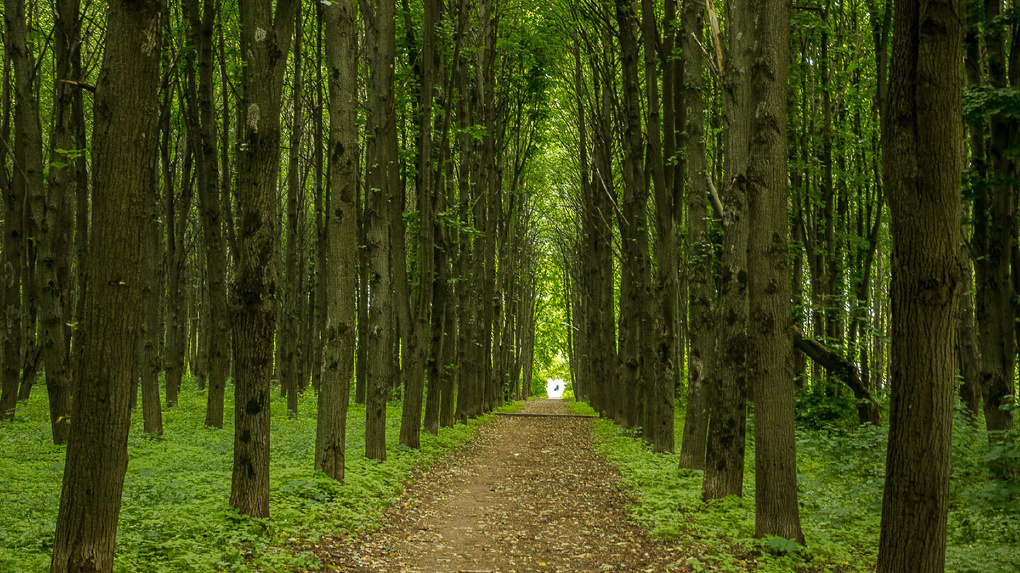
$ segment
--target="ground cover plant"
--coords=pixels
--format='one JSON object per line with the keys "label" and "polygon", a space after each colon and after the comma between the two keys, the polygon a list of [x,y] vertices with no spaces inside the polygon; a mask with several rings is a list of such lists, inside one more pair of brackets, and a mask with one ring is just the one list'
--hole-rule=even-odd
{"label": "ground cover plant", "polygon": [[[877,555],[887,436],[887,427],[856,426],[845,417],[837,417],[821,427],[800,427],[797,432],[798,490],[806,548],[781,539],[754,540],[753,414],[749,429],[743,498],[729,497],[706,503],[701,498],[702,471],[679,470],[676,454],[655,454],[641,438],[603,418],[595,426],[596,450],[621,472],[624,486],[639,502],[631,508],[631,517],[651,527],[655,535],[672,543],[689,545],[692,556],[683,559],[695,570],[738,571],[749,569],[774,572],[801,571],[873,572]],[[990,446],[983,425],[974,426],[959,409],[954,422],[953,451],[946,571],[960,573],[1013,573],[1020,570],[1020,483],[1015,479],[997,479],[989,470],[989,461],[1000,460],[1017,465],[1020,459],[1016,433],[1006,436],[1002,444]],[[590,414],[594,411],[582,401],[570,404],[574,413]],[[683,426],[682,408],[678,407],[676,440],[679,444]]]}
{"label": "ground cover plant", "polygon": [[[233,438],[233,418],[228,416],[222,430],[204,427],[206,396],[186,382],[177,408],[164,410],[165,436],[155,437],[142,433],[140,411],[133,417],[129,445],[129,462],[118,529],[115,570],[119,572],[178,571],[268,571],[318,569],[318,561],[311,552],[302,548],[328,534],[359,533],[372,528],[384,507],[391,503],[414,467],[428,464],[471,439],[486,417],[440,430],[438,437],[423,432],[421,451],[396,446],[402,403],[390,401],[387,416],[388,461],[381,464],[364,458],[365,406],[352,403],[348,419],[346,484],[341,485],[313,469],[317,401],[312,391],[306,392],[297,416],[287,414],[285,399],[275,395],[272,406],[271,517],[265,521],[242,518],[228,506]],[[19,408],[15,419],[0,428],[0,571],[48,571],[66,447],[51,445],[45,393],[38,391]],[[232,411],[233,387],[227,387],[227,411]]]}

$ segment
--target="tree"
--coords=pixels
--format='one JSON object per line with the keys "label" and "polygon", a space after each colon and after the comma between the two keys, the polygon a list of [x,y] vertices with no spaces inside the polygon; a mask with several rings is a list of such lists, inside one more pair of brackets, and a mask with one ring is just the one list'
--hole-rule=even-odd
{"label": "tree", "polygon": [[51,572],[111,572],[123,482],[127,464],[127,442],[130,413],[130,390],[142,312],[146,231],[149,220],[146,199],[151,183],[157,138],[157,96],[159,80],[162,4],[159,0],[130,2],[110,1],[103,63],[95,93],[93,149],[93,227],[87,262],[89,270],[83,322],[79,325],[80,345],[74,370],[75,398],[72,404],[72,423],[55,536]]}
{"label": "tree", "polygon": [[[747,45],[749,40],[749,4],[747,0],[737,0],[727,5],[727,47],[724,58],[719,56],[722,52],[718,47],[715,69],[722,71],[720,81],[723,85],[724,159],[725,181],[716,204],[717,215],[721,217],[724,234],[719,259],[719,269],[713,338],[717,340],[717,351],[710,355],[714,361],[708,368],[708,390],[711,414],[706,452],[706,471],[703,483],[703,498],[709,499],[742,494],[746,421],[747,281],[747,235],[745,175],[748,158],[748,134],[750,125]],[[714,12],[709,12],[715,43],[719,46],[720,38]]]}
{"label": "tree", "polygon": [[412,332],[409,344],[410,355],[406,357],[410,365],[405,380],[405,390],[400,433],[400,444],[420,450],[420,432],[422,424],[422,403],[430,340],[432,339],[433,287],[435,264],[435,213],[437,189],[433,156],[432,127],[433,92],[435,83],[436,44],[436,29],[440,15],[438,3],[433,0],[424,0],[424,25],[421,55],[421,82],[418,106],[419,112],[419,157],[416,186],[419,205],[419,254],[420,278],[415,309],[412,315]]}
{"label": "tree", "polygon": [[356,276],[354,272],[357,241],[355,196],[357,192],[357,131],[356,122],[357,80],[357,53],[356,14],[351,0],[341,0],[322,8],[326,38],[326,51],[329,76],[329,110],[330,116],[329,159],[330,191],[327,223],[326,266],[326,283],[330,288],[326,303],[327,321],[324,333],[324,355],[318,402],[315,467],[341,483],[344,477],[346,421],[349,398],[349,385],[354,363]]}
{"label": "tree", "polygon": [[962,88],[962,8],[960,0],[899,0],[896,4],[887,107],[883,120],[883,177],[892,216],[893,251],[891,300],[892,310],[891,395],[888,444],[877,570],[881,573],[902,572],[928,573],[944,571],[955,375],[955,322],[962,275],[958,257],[960,239],[959,211],[962,152],[961,92]]}
{"label": "tree", "polygon": [[624,196],[618,215],[621,235],[620,324],[619,364],[621,383],[628,393],[623,425],[633,427],[642,425],[643,421],[641,400],[651,396],[645,383],[651,381],[651,361],[649,355],[652,323],[649,306],[651,273],[648,243],[647,214],[648,189],[645,177],[641,124],[640,93],[637,65],[639,56],[637,22],[633,6],[624,0],[616,0],[616,14],[619,27],[622,71],[623,75],[623,174]]}
{"label": "tree", "polygon": [[213,0],[188,0],[184,6],[190,29],[189,37],[197,64],[198,80],[196,86],[191,73],[188,91],[188,131],[197,165],[198,195],[205,251],[208,298],[209,331],[206,347],[199,350],[208,357],[207,403],[206,426],[223,427],[224,393],[229,370],[229,354],[230,338],[226,292],[226,247],[221,220],[220,174],[217,164],[217,138],[216,111],[214,103],[213,52],[213,35],[217,2]]}
{"label": "tree", "polygon": [[[674,408],[676,380],[677,270],[677,252],[672,183],[667,181],[660,131],[660,109],[658,89],[658,59],[656,47],[660,40],[657,31],[654,1],[642,0],[642,33],[644,48],[647,113],[646,129],[648,133],[647,161],[654,190],[655,218],[655,250],[657,269],[654,298],[658,303],[654,336],[654,353],[649,357],[653,364],[651,371],[654,378],[647,398],[649,414],[646,423],[656,452],[672,452],[674,448]],[[674,126],[666,125],[667,132],[672,132]]]}
{"label": "tree", "polygon": [[751,106],[755,111],[752,121],[747,176],[748,214],[748,382],[754,392],[755,412],[755,533],[756,537],[777,536],[803,543],[797,498],[796,448],[794,422],[793,329],[790,305],[790,284],[787,231],[787,151],[786,128],[787,81],[790,8],[786,0],[760,0],[751,4],[752,31],[750,68]]}
{"label": "tree", "polygon": [[34,87],[35,61],[27,36],[27,21],[24,1],[4,2],[4,41],[6,56],[14,69],[14,144],[12,149],[7,139],[7,117],[3,133],[5,163],[7,153],[12,150],[14,168],[10,180],[3,190],[5,201],[5,220],[3,250],[5,262],[2,271],[4,286],[4,318],[5,336],[0,389],[0,419],[13,417],[19,395],[19,384],[23,360],[21,352],[25,337],[22,322],[22,295],[23,269],[25,265],[25,204],[31,190],[42,185],[41,129],[38,114],[38,101]]}
{"label": "tree", "polygon": [[235,373],[235,430],[234,457],[230,504],[242,514],[266,518],[269,514],[270,376],[279,284],[273,245],[279,241],[277,176],[279,170],[280,120],[283,74],[295,18],[296,0],[284,0],[275,4],[267,0],[240,0],[241,48],[243,59],[241,112],[243,121],[239,160],[238,203],[240,210],[239,254],[231,296],[231,319]]}
{"label": "tree", "polygon": [[392,209],[399,209],[397,161],[397,143],[394,104],[395,0],[380,0],[373,6],[369,0],[362,0],[361,7],[368,31],[366,44],[370,50],[370,106],[366,131],[366,156],[368,163],[366,186],[367,247],[370,266],[368,277],[369,299],[366,346],[367,350],[366,457],[384,461],[386,457],[385,439],[386,400],[389,388],[393,383],[394,333],[394,303],[391,291],[392,285],[389,229]]}
{"label": "tree", "polygon": [[684,0],[682,16],[682,74],[681,87],[684,93],[685,121],[685,184],[688,214],[687,268],[689,331],[687,404],[679,464],[681,468],[705,469],[705,454],[708,420],[706,384],[706,369],[714,362],[709,354],[713,351],[712,333],[714,286],[712,272],[713,248],[709,235],[707,200],[707,178],[709,174],[706,158],[704,126],[703,59],[699,45],[704,27],[705,3],[698,0]]}

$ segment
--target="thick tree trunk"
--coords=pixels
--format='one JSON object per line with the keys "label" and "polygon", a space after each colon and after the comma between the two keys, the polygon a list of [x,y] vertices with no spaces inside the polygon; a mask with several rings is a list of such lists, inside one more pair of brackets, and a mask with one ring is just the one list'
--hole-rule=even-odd
{"label": "thick tree trunk", "polygon": [[685,187],[687,191],[688,224],[687,267],[688,297],[688,311],[690,316],[687,401],[679,464],[681,468],[705,470],[706,444],[709,416],[706,386],[706,368],[713,363],[710,357],[714,344],[712,338],[714,315],[713,311],[714,287],[712,273],[713,246],[708,233],[707,186],[708,171],[704,132],[703,59],[699,44],[704,26],[705,3],[698,0],[685,0],[682,17],[683,25],[682,45],[683,63],[682,87],[684,94],[685,122]]}
{"label": "thick tree trunk", "polygon": [[755,411],[755,537],[776,536],[805,543],[800,524],[797,491],[796,441],[794,422],[793,332],[788,261],[787,218],[788,187],[786,116],[790,9],[787,0],[760,0],[752,4],[752,55],[750,63],[751,105],[755,112],[752,122],[747,177],[748,205],[748,288],[749,310],[748,347],[748,381],[754,393]]}
{"label": "thick tree trunk", "polygon": [[83,322],[79,325],[81,343],[74,371],[76,395],[72,405],[72,424],[53,548],[51,572],[112,572],[118,516],[127,461],[127,442],[130,416],[129,395],[142,314],[147,219],[149,215],[146,196],[150,189],[157,138],[156,97],[159,81],[162,3],[154,1],[131,3],[110,2],[103,65],[95,92],[93,154],[93,212],[95,221],[88,256],[89,271]]}
{"label": "thick tree trunk", "polygon": [[390,244],[389,224],[393,203],[397,201],[398,182],[394,106],[395,0],[379,0],[373,8],[368,1],[361,3],[368,29],[368,46],[370,50],[370,103],[367,131],[367,159],[369,168],[367,178],[367,245],[370,264],[368,283],[370,293],[368,313],[367,353],[366,458],[386,460],[385,435],[387,393],[393,382],[393,322],[394,309],[391,291]]}
{"label": "thick tree trunk", "polygon": [[435,266],[435,221],[437,189],[433,156],[432,126],[433,90],[435,82],[436,53],[435,46],[440,7],[436,0],[426,0],[424,7],[423,39],[421,53],[421,91],[419,96],[420,128],[418,176],[416,188],[419,204],[419,264],[420,272],[419,291],[412,324],[413,330],[409,346],[409,371],[405,376],[405,391],[400,432],[400,443],[411,448],[420,449],[420,432],[422,425],[422,406],[425,376],[429,354],[429,342],[432,338],[433,286]]}
{"label": "thick tree trunk", "polygon": [[231,317],[235,374],[235,439],[230,505],[244,515],[266,518],[269,514],[270,373],[272,369],[273,345],[279,290],[274,247],[279,241],[277,178],[279,169],[280,121],[283,75],[287,52],[294,26],[296,0],[284,0],[275,4],[267,0],[242,0],[240,4],[241,46],[245,64],[242,74],[242,96],[243,128],[239,167],[238,199],[241,223],[240,249],[231,297]]}
{"label": "thick tree trunk", "polygon": [[623,81],[623,173],[624,197],[619,219],[621,232],[620,337],[620,376],[626,395],[627,405],[622,423],[626,428],[640,426],[644,423],[643,402],[652,398],[649,387],[652,377],[649,341],[652,327],[650,308],[650,262],[648,241],[647,212],[648,191],[643,163],[643,146],[641,134],[641,113],[638,62],[639,57],[637,19],[633,6],[625,0],[616,0],[616,13],[619,27]]}
{"label": "thick tree trunk", "polygon": [[340,0],[322,8],[326,35],[326,51],[329,74],[329,108],[330,116],[329,159],[330,192],[326,252],[326,283],[331,287],[326,301],[327,317],[324,350],[324,369],[319,390],[316,443],[315,467],[341,483],[344,479],[346,421],[349,398],[349,384],[354,364],[356,280],[355,265],[357,238],[356,211],[358,138],[356,125],[357,77],[357,55],[356,12],[351,0]]}
{"label": "thick tree trunk", "polygon": [[930,1],[901,0],[896,4],[888,100],[883,120],[883,177],[892,217],[893,247],[891,299],[892,307],[891,395],[889,433],[877,572],[941,573],[944,569],[955,377],[955,322],[962,275],[958,257],[960,238],[959,214],[962,153],[961,93],[962,89],[961,48],[963,10],[959,0]]}
{"label": "thick tree trunk", "polygon": [[[654,323],[654,352],[647,357],[652,363],[648,373],[653,377],[646,400],[649,414],[646,424],[655,452],[672,452],[674,448],[674,406],[677,366],[675,362],[676,351],[677,253],[673,198],[672,190],[666,180],[660,131],[660,112],[656,46],[659,42],[656,24],[655,3],[651,0],[642,0],[642,35],[644,44],[645,78],[647,109],[646,129],[648,133],[647,163],[654,188],[655,218],[655,251],[657,270],[653,295],[658,307]],[[646,303],[652,305],[652,298]]]}
{"label": "thick tree trunk", "polygon": [[[11,180],[4,190],[5,203],[3,252],[4,256],[3,278],[5,338],[0,395],[0,419],[13,417],[18,399],[23,362],[22,349],[26,344],[23,320],[23,309],[29,301],[22,299],[23,286],[27,298],[29,285],[23,285],[26,251],[26,203],[32,190],[42,191],[42,147],[37,94],[34,88],[35,60],[27,38],[28,27],[25,2],[21,0],[4,2],[4,42],[7,60],[11,62],[14,70],[14,138]],[[10,147],[4,129],[4,161]]]}
{"label": "thick tree trunk", "polygon": [[724,166],[726,179],[721,194],[724,235],[720,257],[714,339],[718,350],[710,355],[714,362],[707,368],[707,391],[710,397],[711,416],[706,454],[706,471],[703,483],[703,498],[710,499],[742,494],[746,417],[746,335],[748,307],[746,286],[747,228],[745,200],[745,181],[750,119],[747,45],[750,26],[748,21],[749,5],[747,0],[737,0],[728,6],[727,34],[730,41],[726,55],[723,94],[725,133]]}

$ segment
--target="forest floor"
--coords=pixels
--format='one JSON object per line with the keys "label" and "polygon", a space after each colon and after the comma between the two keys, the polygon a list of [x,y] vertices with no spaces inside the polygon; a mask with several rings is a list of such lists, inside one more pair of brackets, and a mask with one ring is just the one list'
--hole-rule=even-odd
{"label": "forest floor", "polygon": [[[652,538],[646,529],[627,518],[627,506],[635,502],[623,493],[617,472],[593,450],[592,418],[499,416],[491,423],[480,427],[476,439],[447,459],[415,473],[396,503],[384,513],[381,528],[365,537],[326,539],[315,550],[322,561],[345,572],[466,572],[585,571],[657,572],[689,570],[677,564],[676,546],[669,547]],[[560,400],[529,401],[520,414],[569,414],[566,403]]]}

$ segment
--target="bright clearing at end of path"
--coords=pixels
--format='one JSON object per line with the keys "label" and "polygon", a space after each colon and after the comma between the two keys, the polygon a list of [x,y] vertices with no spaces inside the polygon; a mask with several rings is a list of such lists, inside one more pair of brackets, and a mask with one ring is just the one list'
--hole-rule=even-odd
{"label": "bright clearing at end of path", "polygon": [[547,382],[546,392],[549,399],[562,399],[563,393],[565,389],[565,381],[558,379],[552,379]]}

